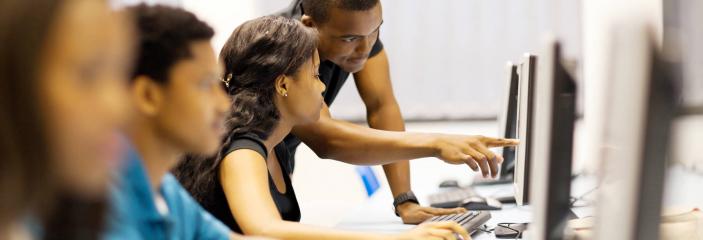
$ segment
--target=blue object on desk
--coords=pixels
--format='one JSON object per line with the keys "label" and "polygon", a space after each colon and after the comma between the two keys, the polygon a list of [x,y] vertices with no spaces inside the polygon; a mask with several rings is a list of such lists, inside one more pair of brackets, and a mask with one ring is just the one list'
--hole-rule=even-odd
{"label": "blue object on desk", "polygon": [[367,196],[371,196],[379,189],[380,185],[374,171],[371,167],[367,166],[357,166],[356,168],[356,172],[358,173],[362,180],[364,184],[367,194]]}

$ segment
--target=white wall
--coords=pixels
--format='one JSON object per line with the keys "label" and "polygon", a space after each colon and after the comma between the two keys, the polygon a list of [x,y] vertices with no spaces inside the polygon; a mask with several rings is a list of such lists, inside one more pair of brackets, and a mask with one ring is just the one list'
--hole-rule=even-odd
{"label": "white wall", "polygon": [[245,21],[258,17],[274,13],[288,6],[292,2],[289,0],[196,0],[181,0],[185,8],[195,13],[199,17],[212,25],[216,32],[213,42],[214,48],[218,53],[233,30],[238,26]]}
{"label": "white wall", "polygon": [[[511,0],[452,0],[438,1],[428,4],[426,0],[382,0],[385,22],[381,32],[381,39],[385,44],[391,63],[391,71],[395,92],[406,119],[471,118],[495,118],[498,111],[504,83],[504,65],[506,61],[518,61],[524,52],[534,52],[538,49],[540,36],[547,31],[555,32],[564,39],[567,55],[580,56],[580,1],[534,0],[517,1]],[[257,1],[233,0],[182,0],[184,7],[213,25],[217,32],[213,42],[218,51],[233,29],[244,21],[283,9],[290,4],[291,0],[263,0]],[[331,109],[333,115],[338,118],[360,120],[365,118],[365,111],[352,80],[340,91],[340,95]]]}
{"label": "white wall", "polygon": [[703,1],[697,0],[677,0],[679,9],[674,14],[680,15],[671,17],[679,17],[680,25],[680,34],[682,47],[686,50],[681,52],[685,61],[684,68],[685,79],[684,84],[684,94],[686,103],[692,105],[703,106],[703,71],[703,44],[703,27],[700,25],[703,21]]}
{"label": "white wall", "polygon": [[[671,30],[677,35],[672,39],[679,40],[675,37],[680,37],[683,50],[681,53],[684,60],[683,68],[684,72],[683,90],[684,104],[691,107],[696,106],[703,109],[703,61],[703,29],[700,25],[703,21],[703,1],[697,0],[683,0],[673,1],[674,9],[669,9],[673,14],[672,18],[677,18],[680,22],[679,26],[673,26],[677,28]],[[689,116],[679,120],[675,128],[674,159],[688,168],[703,172],[703,156],[699,152],[698,143],[703,137],[703,116]]]}
{"label": "white wall", "polygon": [[[524,52],[537,52],[540,46],[539,41],[544,33],[551,32],[565,40],[566,53],[570,56],[580,56],[581,46],[580,1],[534,0],[515,1],[511,0],[455,0],[435,1],[430,4],[425,0],[382,0],[385,22],[380,33],[390,60],[393,85],[405,119],[425,119],[492,118],[496,116],[501,103],[500,98],[505,87],[504,71],[505,61],[518,62]],[[333,116],[345,119],[364,119],[365,110],[353,84],[348,84],[341,91],[332,109]]]}
{"label": "white wall", "polygon": [[222,46],[236,26],[247,20],[258,16],[259,14],[254,1],[209,0],[205,1],[199,0],[183,0],[183,7],[195,13],[200,18],[210,24],[215,30],[216,34],[212,41],[216,52],[218,53]]}

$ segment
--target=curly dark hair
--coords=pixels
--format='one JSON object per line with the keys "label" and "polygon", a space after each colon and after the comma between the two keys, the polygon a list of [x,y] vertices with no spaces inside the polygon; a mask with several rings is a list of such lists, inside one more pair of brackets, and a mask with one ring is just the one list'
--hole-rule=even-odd
{"label": "curly dark hair", "polygon": [[188,45],[196,41],[210,40],[214,35],[214,30],[206,23],[200,20],[193,14],[183,9],[161,5],[154,5],[140,4],[134,6],[128,7],[127,11],[131,14],[135,21],[138,38],[138,55],[136,64],[132,75],[132,79],[140,75],[147,76],[161,83],[167,83],[169,78],[168,74],[171,67],[180,60],[193,57]]}
{"label": "curly dark hair", "polygon": [[309,16],[318,23],[325,23],[329,18],[329,8],[334,7],[344,10],[361,11],[365,11],[370,9],[374,7],[379,4],[379,0],[302,0],[302,5],[303,13]]}
{"label": "curly dark hair", "polygon": [[187,190],[203,205],[208,205],[208,194],[212,192],[218,181],[218,168],[223,152],[229,144],[232,137],[249,133],[258,135],[262,139],[266,139],[279,120],[280,115],[274,102],[275,86],[276,79],[283,75],[292,76],[297,73],[304,63],[312,58],[317,46],[317,34],[314,29],[306,27],[299,21],[278,16],[265,16],[244,23],[235,29],[221,51],[220,58],[225,68],[223,78],[227,84],[226,89],[233,99],[232,106],[232,111],[227,121],[229,131],[228,136],[223,140],[222,151],[215,157],[204,157],[188,156],[173,172]]}

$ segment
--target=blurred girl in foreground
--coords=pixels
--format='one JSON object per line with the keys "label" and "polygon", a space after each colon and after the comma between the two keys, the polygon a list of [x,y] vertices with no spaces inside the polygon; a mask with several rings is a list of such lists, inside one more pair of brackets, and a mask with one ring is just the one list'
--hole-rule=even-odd
{"label": "blurred girl in foreground", "polygon": [[122,144],[118,134],[128,111],[126,88],[130,57],[131,34],[123,18],[111,11],[104,0],[0,0],[0,115],[0,151],[3,155],[0,166],[0,239],[44,238],[49,239],[96,239],[100,231],[105,204],[105,194],[110,178],[109,171],[121,160]]}

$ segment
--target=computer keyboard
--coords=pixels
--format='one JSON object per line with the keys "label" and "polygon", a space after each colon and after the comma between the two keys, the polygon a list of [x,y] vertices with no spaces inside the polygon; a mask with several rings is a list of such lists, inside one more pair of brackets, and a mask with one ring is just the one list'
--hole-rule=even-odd
{"label": "computer keyboard", "polygon": [[465,200],[474,197],[478,196],[471,187],[467,187],[463,188],[458,188],[454,190],[436,193],[429,196],[428,199],[430,206],[438,208],[452,208],[462,206]]}
{"label": "computer keyboard", "polygon": [[456,222],[466,229],[470,234],[472,234],[484,225],[491,217],[490,213],[485,211],[467,211],[467,212],[459,214],[444,215],[432,217],[424,222],[433,222],[452,221]]}

